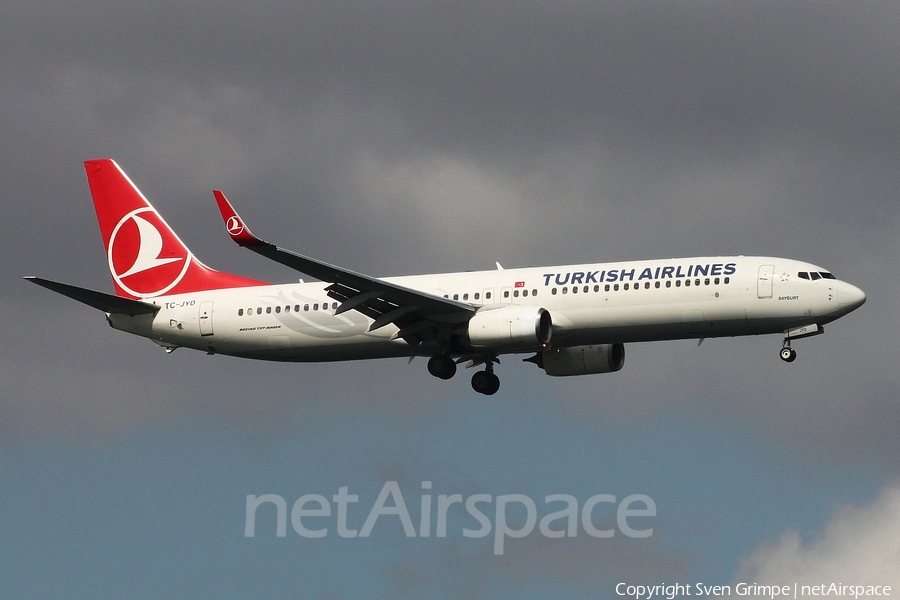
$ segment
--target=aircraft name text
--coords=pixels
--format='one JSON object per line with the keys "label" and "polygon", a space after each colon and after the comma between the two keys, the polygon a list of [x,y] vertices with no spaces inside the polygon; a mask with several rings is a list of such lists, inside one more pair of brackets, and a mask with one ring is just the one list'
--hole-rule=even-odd
{"label": "aircraft name text", "polygon": [[279,325],[271,325],[269,326],[245,327],[239,329],[238,331],[241,332],[257,331],[279,329],[283,326]]}
{"label": "aircraft name text", "polygon": [[713,276],[730,276],[736,272],[736,263],[713,263],[715,264],[679,265],[660,266],[653,269],[647,267],[638,272],[637,268],[627,269],[617,269],[590,271],[577,271],[562,273],[547,273],[543,274],[545,288],[554,285],[572,285],[612,282],[638,281]]}
{"label": "aircraft name text", "polygon": [[196,305],[196,300],[186,300],[178,302],[164,302],[164,308],[169,309],[190,307]]}

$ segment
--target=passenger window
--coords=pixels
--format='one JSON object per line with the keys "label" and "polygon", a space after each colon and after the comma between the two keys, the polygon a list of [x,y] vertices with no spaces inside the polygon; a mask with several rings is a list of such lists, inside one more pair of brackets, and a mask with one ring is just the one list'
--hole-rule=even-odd
{"label": "passenger window", "polygon": [[529,294],[528,289],[522,291],[522,293],[523,297],[527,297]]}
{"label": "passenger window", "polygon": [[243,316],[244,312],[244,311],[242,308],[238,310],[238,316]]}
{"label": "passenger window", "polygon": [[506,300],[507,297],[508,299],[510,295],[509,290],[507,290],[503,292],[503,296]]}
{"label": "passenger window", "polygon": [[686,287],[690,287],[691,283],[691,280],[687,279],[689,280],[685,280],[685,285]]}
{"label": "passenger window", "polygon": [[468,295],[468,293],[464,293],[463,296],[463,300],[468,300],[469,293]]}
{"label": "passenger window", "polygon": [[577,294],[578,292],[578,288],[577,286],[573,286],[572,291],[573,294]]}
{"label": "passenger window", "polygon": [[605,284],[604,292],[609,292],[610,290],[610,284]]}
{"label": "passenger window", "polygon": [[624,283],[623,286],[623,290],[627,291],[628,289],[629,291],[629,283]]}
{"label": "passenger window", "polygon": [[615,291],[619,291],[619,285],[618,283],[614,285],[613,290]]}
{"label": "passenger window", "polygon": [[261,307],[257,307],[257,315],[262,314],[262,309]]}
{"label": "passenger window", "polygon": [[666,286],[667,288],[671,288],[672,284],[671,280],[667,280],[666,282]]}
{"label": "passenger window", "polygon": [[557,288],[552,288],[551,293],[551,295],[557,295]]}
{"label": "passenger window", "polygon": [[594,288],[594,292],[599,292],[600,288],[600,286],[599,285],[595,285]]}
{"label": "passenger window", "polygon": [[730,279],[729,277],[725,277],[724,280],[724,284],[728,284],[730,283]]}
{"label": "passenger window", "polygon": [[317,311],[318,310],[319,304],[314,302],[312,310],[315,311]]}
{"label": "passenger window", "polygon": [[650,282],[645,282],[645,289],[650,289]]}
{"label": "passenger window", "polygon": [[515,290],[513,293],[514,298],[515,297],[519,297],[519,290]]}
{"label": "passenger window", "polygon": [[538,294],[537,289],[533,289],[532,292],[532,296],[536,296]]}
{"label": "passenger window", "polygon": [[480,293],[475,293],[474,296],[474,300],[479,300],[480,296]]}
{"label": "passenger window", "polygon": [[300,312],[300,306],[299,304],[294,306],[294,311],[296,312]]}
{"label": "passenger window", "polygon": [[707,277],[704,281],[704,285],[710,285],[710,279],[708,278]]}
{"label": "passenger window", "polygon": [[454,300],[459,300],[459,296],[458,294],[454,294],[453,297]]}
{"label": "passenger window", "polygon": [[275,312],[276,314],[280,314],[281,312],[281,308],[280,306],[276,306],[275,308]]}
{"label": "passenger window", "polygon": [[714,284],[719,286],[720,280],[717,276],[714,280]]}
{"label": "passenger window", "polygon": [[564,295],[567,294],[568,289],[567,287],[563,287],[562,290],[562,292]]}
{"label": "passenger window", "polygon": [[656,287],[657,289],[661,287],[661,285],[660,281],[656,281],[654,285],[655,289]]}
{"label": "passenger window", "polygon": [[272,312],[272,307],[266,307],[266,314],[271,314]]}

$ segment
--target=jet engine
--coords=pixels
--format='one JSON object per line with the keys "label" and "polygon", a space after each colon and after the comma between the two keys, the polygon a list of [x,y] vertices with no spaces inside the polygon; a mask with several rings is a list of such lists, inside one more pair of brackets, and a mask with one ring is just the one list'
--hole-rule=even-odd
{"label": "jet engine", "polygon": [[549,376],[569,376],[615,372],[620,370],[624,366],[625,356],[624,344],[619,343],[613,344],[593,345],[554,349],[541,352],[532,359],[527,359],[544,369]]}
{"label": "jet engine", "polygon": [[530,306],[509,305],[497,308],[482,308],[468,321],[468,334],[470,345],[480,348],[529,348],[546,344],[551,339],[552,325],[550,312],[540,307]]}

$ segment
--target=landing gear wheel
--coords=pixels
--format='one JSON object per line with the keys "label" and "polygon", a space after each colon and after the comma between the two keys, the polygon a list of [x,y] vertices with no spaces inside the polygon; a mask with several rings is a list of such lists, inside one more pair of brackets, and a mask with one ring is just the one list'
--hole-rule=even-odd
{"label": "landing gear wheel", "polygon": [[472,378],[472,387],[476,392],[487,395],[493,395],[500,389],[500,382],[499,377],[492,372],[484,371],[479,371],[474,374]]}
{"label": "landing gear wheel", "polygon": [[788,362],[793,362],[796,358],[797,355],[795,350],[790,347],[783,347],[780,352],[780,357],[783,361]]}
{"label": "landing gear wheel", "polygon": [[457,369],[456,363],[448,355],[435,355],[430,358],[428,362],[428,370],[430,374],[441,379],[447,380],[452,378],[455,374]]}
{"label": "landing gear wheel", "polygon": [[490,373],[489,376],[490,380],[490,384],[488,388],[485,393],[487,395],[493,395],[499,390],[500,386],[500,380],[498,376],[494,373]]}

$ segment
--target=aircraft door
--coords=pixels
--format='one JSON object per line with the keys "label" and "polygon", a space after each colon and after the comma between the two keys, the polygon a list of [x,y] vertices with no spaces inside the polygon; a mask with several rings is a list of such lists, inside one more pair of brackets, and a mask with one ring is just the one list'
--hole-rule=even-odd
{"label": "aircraft door", "polygon": [[199,310],[199,327],[201,336],[209,336],[214,334],[212,317],[213,307],[213,301],[204,301],[200,303]]}
{"label": "aircraft door", "polygon": [[774,265],[762,265],[759,270],[758,279],[758,298],[772,298],[773,296]]}

